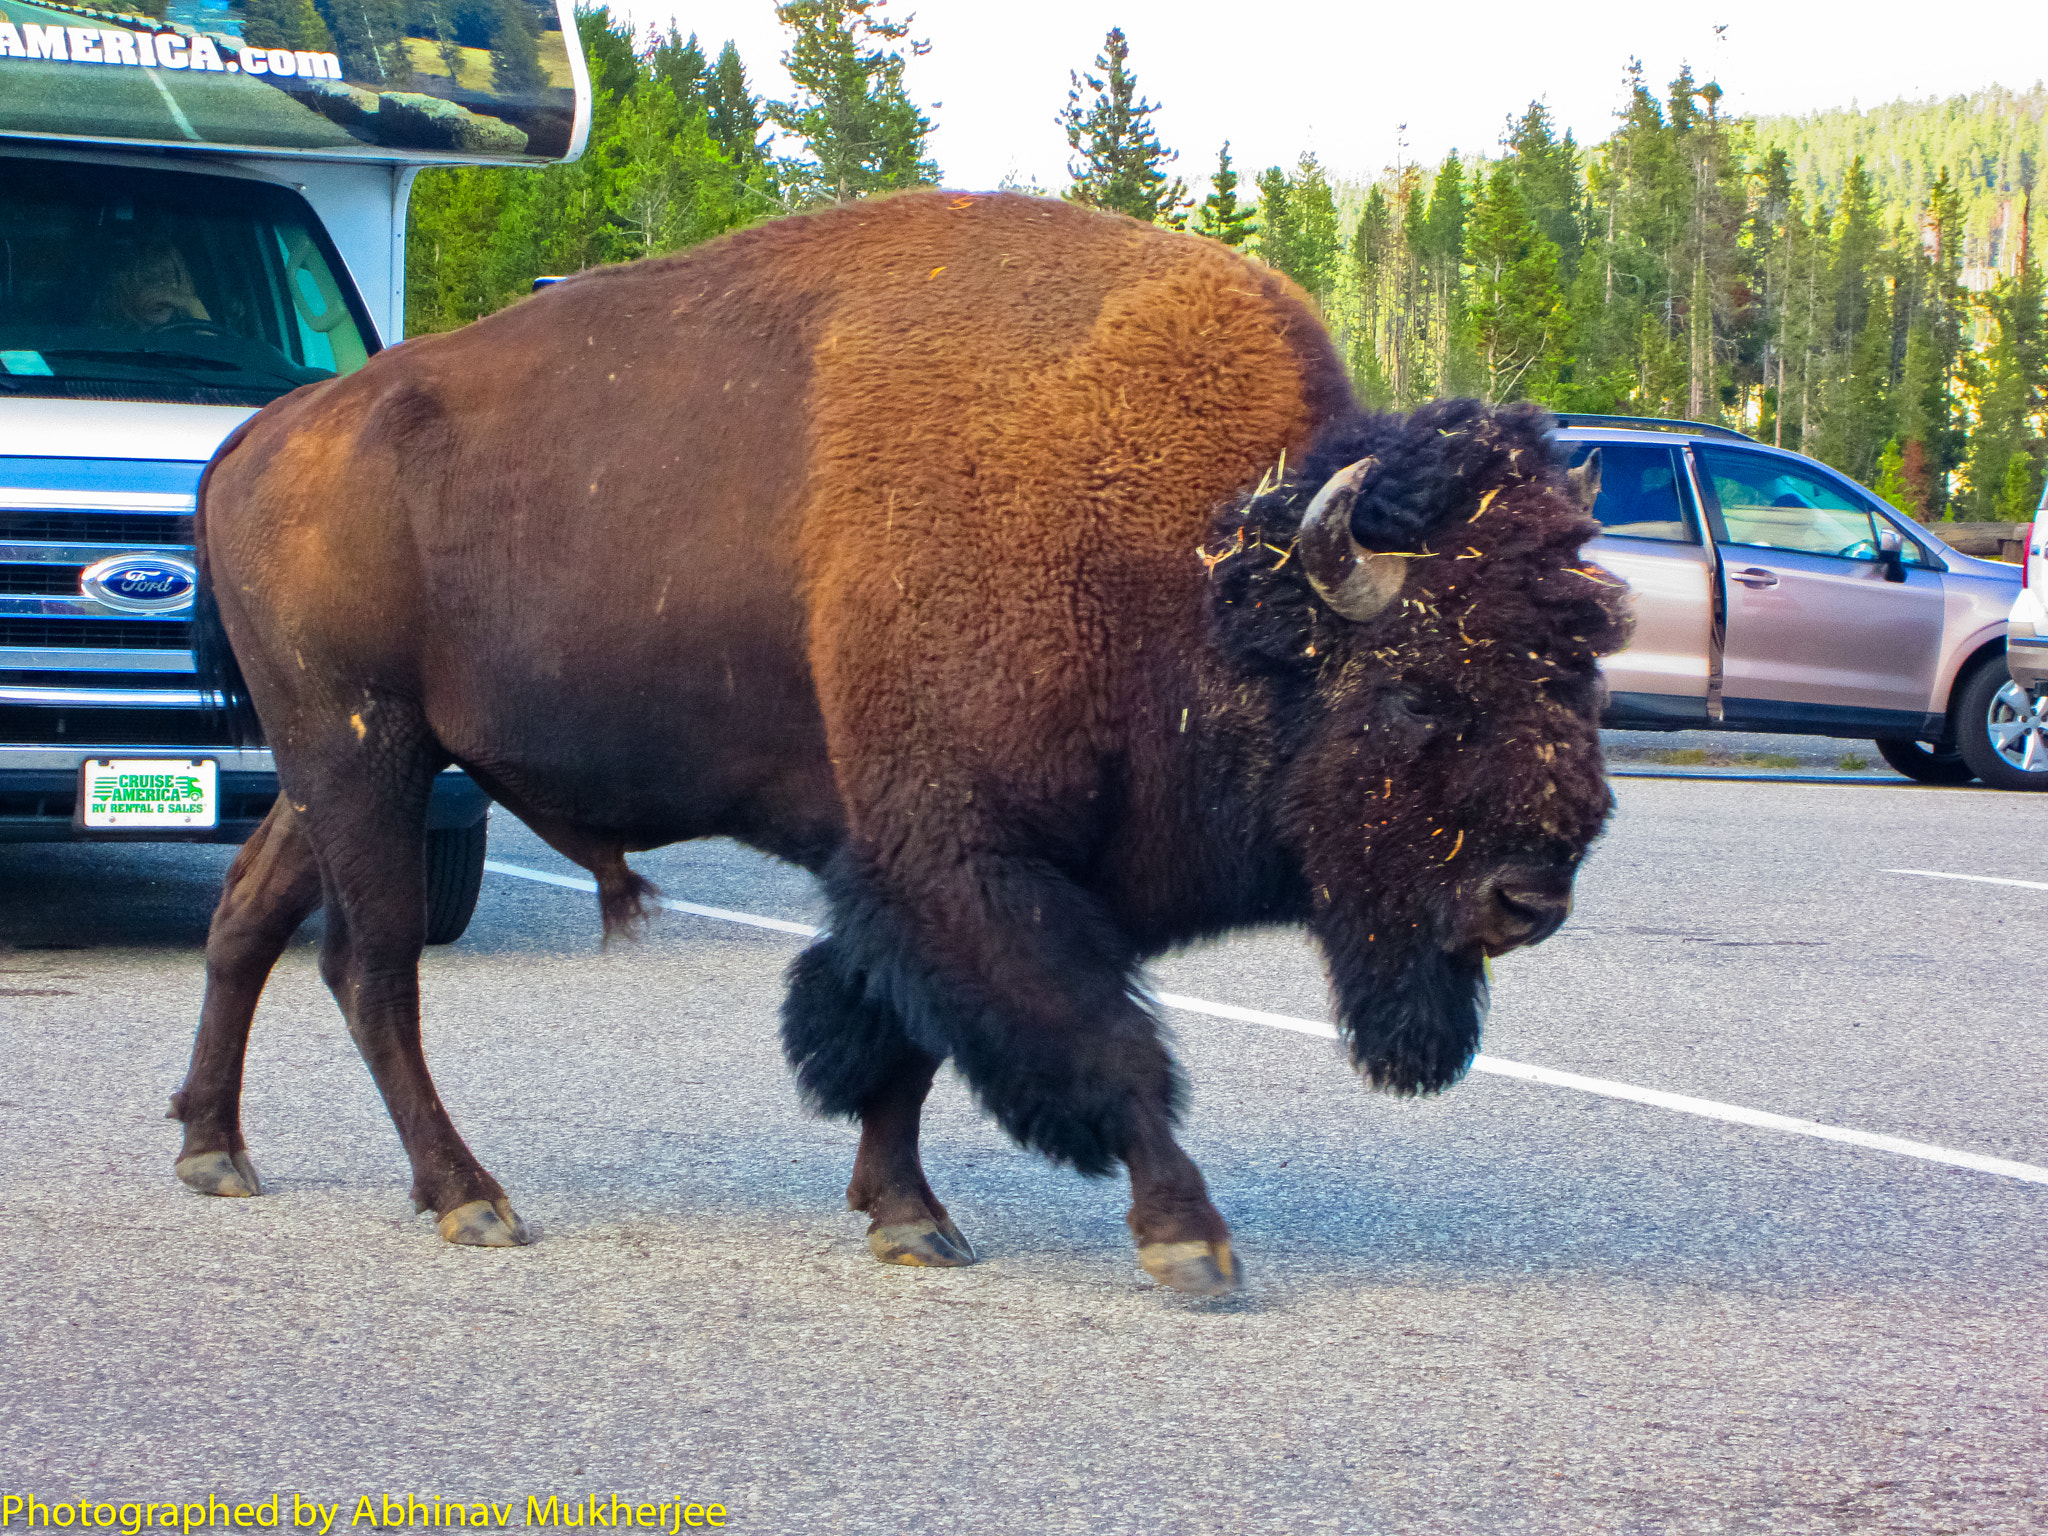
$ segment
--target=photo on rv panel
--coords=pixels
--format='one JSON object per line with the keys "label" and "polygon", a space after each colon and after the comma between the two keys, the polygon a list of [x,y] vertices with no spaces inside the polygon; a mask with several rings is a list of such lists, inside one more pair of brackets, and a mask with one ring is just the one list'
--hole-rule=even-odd
{"label": "photo on rv panel", "polygon": [[568,152],[576,114],[567,0],[142,0],[140,4],[98,6],[54,0],[0,0],[0,132],[377,155],[519,160],[557,159]]}

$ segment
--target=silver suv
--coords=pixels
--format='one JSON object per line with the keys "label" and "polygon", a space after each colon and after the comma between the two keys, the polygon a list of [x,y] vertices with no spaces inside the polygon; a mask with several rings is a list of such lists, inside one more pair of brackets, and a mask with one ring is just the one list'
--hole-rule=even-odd
{"label": "silver suv", "polygon": [[1868,738],[1896,770],[1926,783],[1963,783],[1974,777],[2003,788],[2048,789],[2048,760],[2032,771],[2018,766],[1992,727],[2009,680],[2005,660],[2006,622],[2021,584],[2017,568],[1957,553],[1853,482],[1812,458],[1764,445],[1729,429],[1682,421],[1565,414],[1556,433],[1575,466],[1599,448],[1601,490],[1593,512],[1604,532],[1586,547],[1589,557],[1633,587],[1637,619],[1634,642],[1604,665],[1611,698],[1606,724],[1629,729],[1710,729]]}

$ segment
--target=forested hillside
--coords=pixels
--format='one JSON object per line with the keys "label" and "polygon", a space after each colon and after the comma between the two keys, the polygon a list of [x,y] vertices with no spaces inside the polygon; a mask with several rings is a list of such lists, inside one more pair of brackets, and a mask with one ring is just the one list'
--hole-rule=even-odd
{"label": "forested hillside", "polygon": [[[1131,41],[1113,31],[1089,68],[1078,63],[1062,124],[1073,156],[1064,196],[1219,238],[1285,271],[1316,296],[1368,400],[1403,407],[1445,392],[1534,399],[1560,410],[1678,416],[1726,423],[1828,460],[1919,516],[1979,519],[2029,516],[2041,492],[2048,363],[2041,276],[2028,235],[2045,93],[1990,90],[1952,101],[1749,122],[1723,113],[1721,87],[1684,74],[1660,88],[1633,70],[1609,137],[1590,147],[1559,136],[1540,100],[1519,115],[1490,158],[1393,167],[1372,184],[1336,186],[1313,156],[1241,177],[1224,144],[1200,205],[1176,178],[1137,83]],[[791,0],[774,8],[787,29],[793,99],[761,101],[730,43],[714,57],[681,33],[636,38],[601,6],[580,16],[598,99],[589,150],[580,162],[537,172],[450,170],[423,174],[413,199],[408,299],[413,330],[446,330],[523,296],[535,276],[677,249],[782,211],[939,181],[924,146],[931,125],[902,87],[903,57],[921,47],[877,0]]]}
{"label": "forested hillside", "polygon": [[[1969,95],[1923,101],[1898,101],[1862,110],[1851,108],[1756,120],[1756,140],[1760,149],[1784,148],[1792,163],[1795,184],[1811,201],[1837,202],[1850,166],[1861,157],[1886,223],[1914,219],[1946,168],[1961,199],[1965,282],[1984,286],[1998,272],[2009,272],[2017,256],[2017,203],[2048,150],[2048,88],[2038,83],[2025,92],[1993,87]],[[2048,209],[2037,209],[2032,234],[2037,244]]]}

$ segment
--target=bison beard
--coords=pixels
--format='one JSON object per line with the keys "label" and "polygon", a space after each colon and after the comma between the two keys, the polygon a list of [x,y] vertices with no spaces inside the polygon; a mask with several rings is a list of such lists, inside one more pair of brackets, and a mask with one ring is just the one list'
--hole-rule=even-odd
{"label": "bison beard", "polygon": [[1480,960],[1447,952],[1438,941],[1436,926],[1417,927],[1410,913],[1372,912],[1358,902],[1320,911],[1310,927],[1321,942],[1340,1007],[1339,1024],[1356,1067],[1372,1086],[1403,1096],[1436,1093],[1454,1084],[1469,1068],[1479,1046],[1485,1014],[1486,984]]}

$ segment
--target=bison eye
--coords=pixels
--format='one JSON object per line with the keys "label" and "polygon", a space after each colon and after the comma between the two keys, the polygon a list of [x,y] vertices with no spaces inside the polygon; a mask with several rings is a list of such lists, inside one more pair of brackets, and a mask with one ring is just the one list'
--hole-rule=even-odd
{"label": "bison eye", "polygon": [[1418,691],[1404,689],[1388,695],[1387,703],[1389,712],[1395,719],[1404,719],[1424,725],[1434,725],[1444,718],[1445,712],[1438,703]]}

